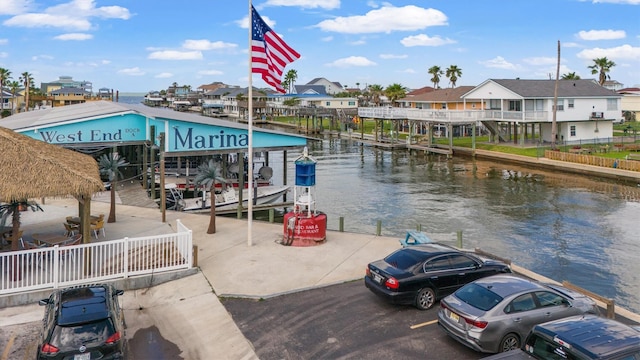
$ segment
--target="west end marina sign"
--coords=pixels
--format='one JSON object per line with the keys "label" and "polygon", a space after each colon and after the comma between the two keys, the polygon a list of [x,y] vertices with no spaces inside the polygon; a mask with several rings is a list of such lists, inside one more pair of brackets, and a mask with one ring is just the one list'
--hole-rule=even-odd
{"label": "west end marina sign", "polygon": [[[72,123],[22,132],[31,137],[48,143],[61,145],[89,143],[108,143],[141,142],[149,139],[149,124],[156,126],[156,134],[167,131],[167,152],[203,151],[210,150],[231,150],[248,148],[249,136],[246,129],[172,120],[163,120],[153,119],[147,122],[147,118],[137,115],[129,114],[121,116],[114,116],[97,120]],[[292,146],[306,146],[306,138],[284,134],[253,131],[253,147]]]}

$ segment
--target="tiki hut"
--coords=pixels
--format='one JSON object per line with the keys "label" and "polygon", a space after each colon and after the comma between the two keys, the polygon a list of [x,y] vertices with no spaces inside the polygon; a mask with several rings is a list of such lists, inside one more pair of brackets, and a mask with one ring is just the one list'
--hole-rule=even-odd
{"label": "tiki hut", "polygon": [[[34,139],[0,126],[0,148],[2,152],[0,156],[0,201],[4,203],[15,204],[27,203],[28,199],[50,197],[75,196],[79,202],[79,212],[82,219],[83,238],[86,243],[90,239],[89,230],[90,199],[93,194],[104,189],[100,176],[97,162],[90,156],[55,145]],[[20,226],[19,211],[13,211],[12,234],[18,233]],[[17,238],[12,243],[12,250],[18,250]]]}

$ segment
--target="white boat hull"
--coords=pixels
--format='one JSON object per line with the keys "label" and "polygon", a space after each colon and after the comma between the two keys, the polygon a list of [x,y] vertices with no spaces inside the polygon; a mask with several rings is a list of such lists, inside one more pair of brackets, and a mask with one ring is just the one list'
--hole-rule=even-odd
{"label": "white boat hull", "polygon": [[[289,186],[261,186],[256,188],[255,199],[254,205],[263,205],[273,203],[289,190]],[[216,194],[216,210],[237,210],[239,199],[238,189],[233,189],[229,188],[220,194]],[[199,211],[211,208],[211,200],[210,193],[207,191],[206,201],[203,203],[203,198],[184,199],[185,203],[183,211]],[[243,189],[242,200],[243,198],[243,207],[248,207],[249,189]]]}

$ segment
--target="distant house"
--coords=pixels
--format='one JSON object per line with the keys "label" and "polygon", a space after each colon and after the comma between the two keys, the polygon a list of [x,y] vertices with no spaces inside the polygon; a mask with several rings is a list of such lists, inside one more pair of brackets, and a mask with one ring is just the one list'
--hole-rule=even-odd
{"label": "distant house", "polygon": [[327,95],[326,89],[324,85],[295,85],[294,87],[296,96],[297,95]]}
{"label": "distant house", "polygon": [[343,92],[343,86],[338,82],[334,82],[330,81],[325,78],[315,78],[307,83],[306,85],[319,85],[324,86],[326,94],[333,95]]}
{"label": "distant house", "polygon": [[615,80],[608,80],[604,82],[603,86],[608,89],[615,91],[617,91],[623,88],[624,85],[621,83]]}
{"label": "distant house", "polygon": [[483,103],[478,100],[465,102],[461,96],[475,88],[474,86],[460,86],[455,88],[435,89],[431,88],[431,91],[424,91],[416,93],[409,93],[404,98],[396,100],[400,107],[422,109],[453,110],[467,110],[471,109],[476,110],[482,109]]}
{"label": "distant house", "polygon": [[[513,138],[523,140],[525,134],[533,134],[537,131],[543,141],[550,143],[553,118],[555,80],[489,79],[462,95],[463,101],[481,101],[484,105],[479,119],[495,135],[500,135],[500,129],[506,124],[509,135],[514,134]],[[557,140],[570,143],[587,140],[610,139],[613,135],[613,122],[621,118],[621,101],[622,95],[601,86],[593,80],[583,79],[581,80],[559,80],[558,85],[558,97],[556,106]]]}
{"label": "distant house", "polygon": [[412,90],[406,94],[407,96],[407,97],[419,95],[431,92],[435,90],[436,89],[430,86],[426,86],[421,88]]}
{"label": "distant house", "polygon": [[624,114],[626,112],[631,112],[636,121],[640,120],[640,88],[635,87],[631,88],[627,88],[621,89],[616,92],[622,96],[621,103],[621,108]]}
{"label": "distant house", "polygon": [[59,79],[51,82],[42,82],[40,88],[43,94],[51,95],[51,92],[63,88],[79,88],[92,94],[92,83],[88,81],[79,81],[73,80],[72,76],[59,76]]}
{"label": "distant house", "polygon": [[53,106],[63,106],[68,105],[85,103],[87,100],[91,100],[91,92],[85,90],[81,88],[68,87],[64,87],[50,92],[50,96],[53,97]]}
{"label": "distant house", "polygon": [[198,87],[197,91],[201,93],[205,93],[210,91],[214,91],[220,88],[228,88],[229,86],[221,82],[214,82],[210,84],[205,84]]}

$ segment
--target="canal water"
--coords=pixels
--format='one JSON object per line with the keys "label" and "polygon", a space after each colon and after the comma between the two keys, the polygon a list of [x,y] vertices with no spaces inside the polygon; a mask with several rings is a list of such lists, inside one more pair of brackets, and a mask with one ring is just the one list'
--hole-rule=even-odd
{"label": "canal water", "polygon": [[[344,218],[344,231],[375,234],[380,220],[382,235],[403,237],[406,231],[421,227],[432,239],[456,245],[457,231],[462,231],[463,246],[470,249],[479,248],[512,260],[516,264],[558,281],[566,280],[606,297],[613,298],[619,305],[640,314],[640,187],[636,184],[624,184],[597,178],[462,157],[449,160],[439,155],[410,155],[405,151],[390,151],[360,145],[353,141],[333,138],[311,143],[308,152],[316,161],[316,177],[317,209],[328,215],[328,229],[339,230],[340,217]],[[274,170],[274,184],[282,184],[282,153],[272,153],[269,161]],[[287,184],[294,184],[295,168],[294,161],[300,154],[289,152],[287,161],[288,171]]]}

